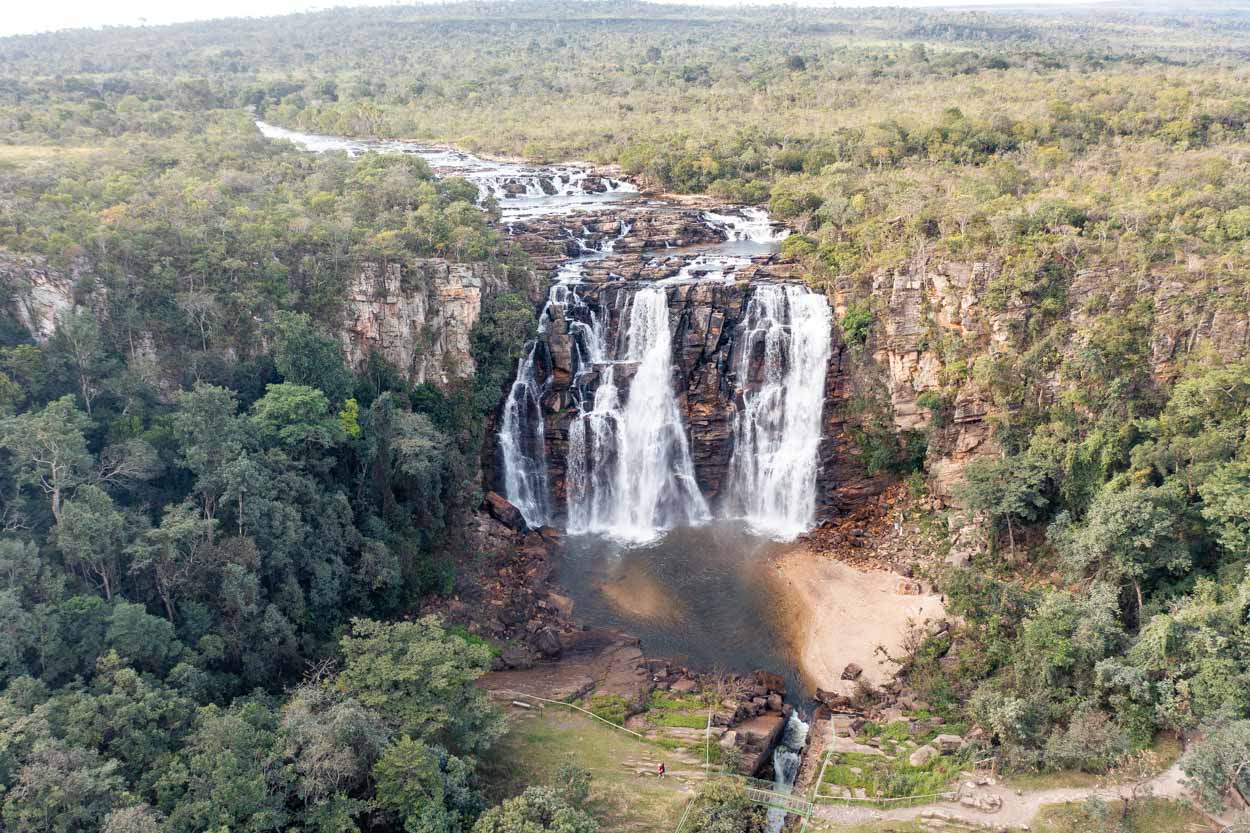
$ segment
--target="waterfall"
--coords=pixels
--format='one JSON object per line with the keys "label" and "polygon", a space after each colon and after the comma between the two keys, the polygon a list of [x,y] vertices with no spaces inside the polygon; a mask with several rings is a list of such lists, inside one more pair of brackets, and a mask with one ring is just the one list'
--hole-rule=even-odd
{"label": "waterfall", "polygon": [[533,341],[526,345],[525,353],[519,361],[516,377],[505,403],[499,439],[503,464],[506,496],[519,510],[529,526],[541,526],[549,521],[550,515],[544,435],[545,429],[541,404],[541,392],[535,377],[535,358],[541,342]]}
{"label": "waterfall", "polygon": [[[672,345],[666,292],[662,287],[646,286],[635,291],[630,306],[623,359],[602,364],[591,408],[582,410],[570,428],[568,496],[570,532],[602,532],[625,541],[644,542],[676,524],[705,522],[711,515],[696,482],[686,432],[673,389]],[[617,382],[617,371],[633,372],[623,401]],[[594,340],[602,347],[606,336],[600,329]]]}
{"label": "waterfall", "polygon": [[739,331],[737,378],[742,394],[734,421],[734,450],[730,465],[729,504],[733,513],[743,516],[752,527],[775,538],[790,539],[807,530],[814,520],[818,446],[822,435],[822,414],[827,368],[831,352],[831,314],[827,299],[800,286],[761,284],[755,287]]}
{"label": "waterfall", "polygon": [[755,207],[744,207],[737,210],[737,214],[727,214],[708,211],[703,213],[703,218],[708,224],[725,232],[729,240],[749,241],[764,244],[777,243],[789,236],[789,230],[773,224],[767,212]]}
{"label": "waterfall", "polygon": [[[775,791],[784,794],[791,794],[801,761],[802,752],[806,745],[809,725],[801,720],[796,712],[792,713],[786,724],[781,738],[773,751],[773,763]],[[786,812],[778,809],[769,809],[768,814],[768,828],[771,833],[777,833],[783,828]]]}

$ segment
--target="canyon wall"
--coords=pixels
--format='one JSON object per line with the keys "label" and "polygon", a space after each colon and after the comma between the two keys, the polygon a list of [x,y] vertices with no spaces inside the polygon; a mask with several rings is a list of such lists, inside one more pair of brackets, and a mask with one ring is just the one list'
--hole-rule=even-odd
{"label": "canyon wall", "polygon": [[340,336],[348,363],[357,370],[364,366],[371,352],[377,351],[408,379],[417,383],[429,382],[442,386],[473,375],[475,369],[469,336],[479,318],[484,298],[507,287],[506,275],[502,266],[482,263],[454,263],[441,259],[423,259],[405,267],[398,263],[362,262],[358,267],[346,295]]}

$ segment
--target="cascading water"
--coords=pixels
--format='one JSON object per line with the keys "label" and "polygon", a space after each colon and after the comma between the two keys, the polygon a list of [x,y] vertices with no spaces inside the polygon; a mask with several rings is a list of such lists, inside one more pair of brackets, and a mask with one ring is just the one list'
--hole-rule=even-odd
{"label": "cascading water", "polygon": [[[777,793],[788,794],[792,792],[802,758],[802,752],[806,746],[809,725],[800,719],[796,710],[789,718],[773,753],[774,789]],[[784,810],[770,809],[768,813],[768,828],[771,833],[776,833],[782,829],[786,814]]]}
{"label": "cascading water", "polygon": [[[826,298],[797,285],[760,284],[755,287],[739,330],[737,373],[742,396],[734,421],[735,446],[730,466],[729,512],[744,518],[753,528],[774,538],[789,539],[809,529],[814,519],[817,453],[822,433],[822,414],[827,368],[831,353],[831,312]],[[758,368],[758,378],[751,378],[753,368]]]}
{"label": "cascading water", "polygon": [[[700,523],[711,515],[696,482],[687,437],[673,389],[672,347],[666,290],[658,286],[644,286],[636,291],[631,299],[623,359],[602,365],[591,409],[582,411],[570,427],[568,501],[570,532],[599,532],[636,544],[654,539],[660,531],[678,524]],[[634,370],[623,403],[616,381],[617,370]],[[593,340],[602,352],[605,335],[600,328]]]}
{"label": "cascading water", "polygon": [[517,507],[529,526],[541,526],[548,522],[550,514],[545,445],[545,427],[542,415],[541,390],[535,374],[535,360],[541,343],[536,340],[528,344],[520,361],[516,377],[504,406],[502,424],[499,436],[507,498]]}

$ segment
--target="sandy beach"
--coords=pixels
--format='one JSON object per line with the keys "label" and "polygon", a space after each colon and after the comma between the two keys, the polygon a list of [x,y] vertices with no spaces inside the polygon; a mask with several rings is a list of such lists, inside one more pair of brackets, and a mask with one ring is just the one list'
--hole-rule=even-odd
{"label": "sandy beach", "polygon": [[890,654],[898,657],[910,625],[945,617],[940,596],[901,592],[910,581],[893,572],[856,570],[828,556],[810,552],[800,545],[777,556],[767,571],[768,580],[774,584],[775,595],[787,601],[782,627],[800,664],[801,672],[811,685],[826,690],[848,693],[852,685],[839,679],[846,664],[854,662],[863,668],[863,679],[877,686],[889,680],[898,667],[875,649],[883,645]]}

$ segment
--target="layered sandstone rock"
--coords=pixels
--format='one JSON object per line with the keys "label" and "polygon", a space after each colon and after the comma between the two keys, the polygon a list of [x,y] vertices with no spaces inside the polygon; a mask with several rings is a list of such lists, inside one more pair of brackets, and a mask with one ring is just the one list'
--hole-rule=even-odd
{"label": "layered sandstone rock", "polygon": [[480,316],[483,298],[507,286],[502,269],[483,263],[454,263],[441,259],[424,259],[411,266],[361,262],[347,293],[341,337],[347,361],[357,370],[365,364],[371,352],[377,351],[412,381],[445,385],[456,379],[470,377],[475,370],[470,341],[471,330]]}
{"label": "layered sandstone rock", "polygon": [[[50,265],[44,257],[35,255],[23,256],[0,252],[0,284],[7,292],[7,310],[30,334],[37,343],[43,344],[51,337],[60,321],[80,306],[79,291],[88,272],[87,264],[80,260],[63,269]],[[94,297],[86,301],[100,314],[103,310],[103,293],[93,293]]]}

